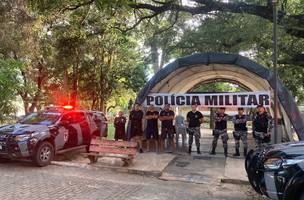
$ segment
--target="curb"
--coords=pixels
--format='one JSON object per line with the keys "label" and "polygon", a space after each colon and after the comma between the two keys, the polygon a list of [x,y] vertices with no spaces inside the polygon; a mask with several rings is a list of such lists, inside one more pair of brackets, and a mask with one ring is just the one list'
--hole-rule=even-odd
{"label": "curb", "polygon": [[209,184],[210,182],[211,181],[220,180],[214,177],[208,177],[196,175],[178,175],[167,173],[162,173],[162,176],[158,177],[158,179],[168,181],[176,181],[189,183],[200,184]]}
{"label": "curb", "polygon": [[160,171],[143,171],[134,169],[124,168],[109,166],[92,165],[88,164],[80,163],[75,163],[59,161],[52,161],[51,164],[54,165],[68,167],[72,167],[86,169],[91,169],[96,170],[105,169],[110,170],[114,172],[125,173],[141,175],[146,176],[159,178],[162,174],[162,172]]}
{"label": "curb", "polygon": [[249,181],[245,180],[234,179],[226,178],[221,178],[221,183],[238,184],[236,185],[250,185]]}
{"label": "curb", "polygon": [[93,169],[95,168],[87,164],[81,163],[76,163],[61,161],[51,161],[51,164],[54,165],[58,166],[71,167],[86,169]]}

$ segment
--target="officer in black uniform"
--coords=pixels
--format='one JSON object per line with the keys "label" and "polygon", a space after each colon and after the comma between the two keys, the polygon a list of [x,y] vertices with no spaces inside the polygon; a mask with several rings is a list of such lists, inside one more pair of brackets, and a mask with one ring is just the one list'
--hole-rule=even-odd
{"label": "officer in black uniform", "polygon": [[248,149],[247,140],[247,117],[244,113],[244,108],[238,108],[238,114],[233,117],[234,129],[233,135],[235,140],[235,154],[232,155],[235,156],[240,156],[239,148],[240,146],[240,140],[242,140],[244,149],[244,156],[248,155],[247,154],[247,147]]}
{"label": "officer in black uniform", "polygon": [[203,116],[201,112],[197,110],[197,105],[192,105],[192,109],[189,113],[188,111],[187,115],[188,129],[187,129],[189,136],[189,148],[188,153],[191,154],[193,141],[193,137],[195,138],[195,142],[197,149],[197,154],[201,154],[200,149],[200,141],[201,135],[200,130],[200,126],[203,122]]}
{"label": "officer in black uniform", "polygon": [[160,151],[164,151],[164,148],[166,139],[169,140],[169,144],[171,147],[172,151],[175,151],[174,135],[175,131],[175,127],[173,126],[173,122],[175,115],[174,110],[173,112],[170,108],[170,104],[166,104],[164,107],[164,109],[160,112],[159,117],[160,122],[161,120],[161,134],[160,147]]}
{"label": "officer in black uniform", "polygon": [[226,158],[228,154],[228,145],[227,143],[229,138],[227,132],[227,124],[228,116],[225,112],[225,108],[224,107],[220,107],[215,115],[214,119],[215,121],[215,129],[213,130],[213,134],[214,138],[213,138],[211,155],[215,155],[216,154],[215,151],[219,137],[221,136],[222,141],[224,149],[224,154]]}
{"label": "officer in black uniform", "polygon": [[253,135],[255,139],[257,148],[264,146],[262,145],[270,142],[272,125],[272,117],[267,112],[264,106],[262,105],[258,105],[258,111],[255,115],[253,119]]}

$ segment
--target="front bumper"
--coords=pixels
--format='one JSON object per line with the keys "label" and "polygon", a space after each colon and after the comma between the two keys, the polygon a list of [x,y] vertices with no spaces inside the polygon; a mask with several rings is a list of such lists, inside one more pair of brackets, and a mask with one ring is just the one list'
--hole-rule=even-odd
{"label": "front bumper", "polygon": [[248,166],[247,172],[249,181],[252,186],[257,192],[270,198],[271,199],[276,199],[280,200],[283,199],[284,192],[287,184],[292,177],[292,176],[296,171],[296,169],[292,167],[286,168],[282,167],[276,170],[267,170],[264,168],[264,164],[266,152],[261,151],[259,152],[255,152],[251,157],[250,163]]}
{"label": "front bumper", "polygon": [[15,141],[14,137],[12,136],[8,136],[5,138],[0,138],[0,157],[9,158],[24,158],[31,157],[33,154],[37,143],[36,139],[32,138],[28,139],[30,140],[22,141],[18,141],[20,142]]}

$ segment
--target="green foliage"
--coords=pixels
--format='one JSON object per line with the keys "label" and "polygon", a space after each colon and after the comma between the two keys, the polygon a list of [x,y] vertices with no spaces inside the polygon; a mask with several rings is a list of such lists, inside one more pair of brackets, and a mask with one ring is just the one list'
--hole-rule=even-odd
{"label": "green foliage", "polygon": [[246,89],[239,86],[238,85],[226,82],[211,82],[213,83],[200,84],[196,86],[188,92],[194,92],[192,93],[199,92],[197,93],[202,92],[239,92],[246,91]]}
{"label": "green foliage", "polygon": [[[194,18],[190,21],[181,19],[180,22],[174,25],[174,30],[179,30],[179,34],[171,34],[172,38],[169,40],[174,41],[169,46],[172,51],[168,51],[167,60],[196,53],[213,52],[240,53],[254,60],[258,63],[270,68],[272,67],[272,23],[257,16],[235,14],[219,12],[211,15],[205,15]],[[284,29],[280,28],[278,33],[279,37],[279,74],[280,78],[296,99],[299,104],[303,103],[303,97],[304,93],[303,86],[303,63],[298,62],[294,59],[297,55],[301,55],[304,50],[304,39],[294,37],[287,33]],[[157,50],[168,49],[168,46],[163,46],[161,42],[156,47]],[[153,61],[146,60],[152,65]],[[158,41],[162,41],[164,37]]]}
{"label": "green foliage", "polygon": [[[194,16],[173,10],[141,21],[141,17],[151,15],[152,11],[144,10],[133,10],[130,6],[139,2],[124,0],[43,0],[13,1],[3,0],[0,4],[0,91],[3,95],[0,99],[0,113],[7,115],[15,111],[14,102],[18,94],[22,99],[26,112],[31,112],[51,103],[58,104],[69,101],[78,103],[82,107],[114,112],[121,110],[126,110],[130,100],[134,100],[136,94],[146,81],[146,74],[148,70],[156,72],[166,63],[175,58],[199,52],[215,52],[242,53],[267,67],[271,68],[272,42],[272,23],[259,17],[246,14],[233,14],[226,12],[214,12],[207,14]],[[303,63],[296,58],[304,53],[304,39],[291,36],[287,31],[286,25],[297,26],[298,20],[292,22],[292,18],[284,17],[280,23],[285,25],[279,29],[279,71],[280,77],[284,83],[291,91],[299,103],[304,102],[304,92]],[[243,91],[243,89],[227,83],[215,83],[196,86],[192,91]],[[291,0],[287,2],[283,0],[280,4],[281,13],[287,12],[288,16],[293,15],[303,14],[303,0]],[[267,1],[255,0],[247,0],[247,4],[266,5]],[[150,4],[158,5],[157,1],[139,1]],[[132,27],[140,21],[140,25]]]}
{"label": "green foliage", "polygon": [[[112,10],[107,6],[114,6],[114,4],[107,2],[103,2],[104,8],[96,1],[94,4],[83,6],[68,13],[64,13],[60,18],[54,19],[52,28],[49,30],[51,33],[51,40],[54,45],[54,57],[52,61],[54,69],[51,73],[56,81],[52,80],[51,86],[49,89],[48,102],[56,103],[64,101],[65,103],[69,99],[73,102],[78,96],[77,103],[82,106],[88,108],[106,110],[108,100],[114,95],[118,95],[118,90],[129,90],[135,92],[141,88],[145,81],[144,67],[142,64],[141,57],[135,50],[138,46],[137,42],[132,35],[122,33],[117,29],[113,28],[126,18],[129,14],[118,11],[114,13],[108,13]],[[58,88],[61,88],[59,94],[67,93],[70,95],[60,95],[58,99]],[[65,8],[67,5],[63,4],[56,9]],[[99,12],[102,8],[105,12]],[[121,6],[120,9],[125,9]]]}
{"label": "green foliage", "polygon": [[9,59],[3,60],[5,59],[0,59],[0,112],[0,121],[4,120],[6,115],[8,115],[15,114],[16,110],[16,103],[14,102],[16,99],[17,93],[15,92],[19,89],[20,85],[19,75],[19,70],[23,67],[23,63],[19,62],[15,60]]}

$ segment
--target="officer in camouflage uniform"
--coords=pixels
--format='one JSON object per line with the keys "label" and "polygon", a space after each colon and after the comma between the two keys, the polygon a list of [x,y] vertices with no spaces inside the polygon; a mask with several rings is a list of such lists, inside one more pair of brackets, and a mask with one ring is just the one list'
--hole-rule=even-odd
{"label": "officer in camouflage uniform", "polygon": [[224,154],[226,158],[228,154],[228,146],[227,142],[229,138],[227,132],[227,124],[228,116],[225,112],[225,108],[224,107],[220,107],[222,108],[219,108],[217,113],[215,115],[215,129],[213,130],[213,134],[214,138],[213,138],[211,155],[215,155],[216,153],[215,151],[219,137],[221,137],[224,149]]}
{"label": "officer in camouflage uniform", "polygon": [[239,148],[240,146],[240,140],[242,140],[244,149],[244,156],[248,155],[247,154],[247,147],[248,149],[247,140],[247,130],[248,130],[246,125],[247,121],[247,117],[248,116],[244,115],[244,109],[242,108],[238,108],[238,114],[233,117],[234,129],[233,135],[235,140],[235,154],[232,155],[235,156],[240,156]]}
{"label": "officer in camouflage uniform", "polygon": [[272,117],[266,111],[265,107],[262,105],[258,105],[258,111],[255,115],[253,119],[253,137],[255,138],[256,146],[257,148],[261,148],[264,144],[266,144],[270,142],[271,134],[271,130],[273,125],[272,122]]}

